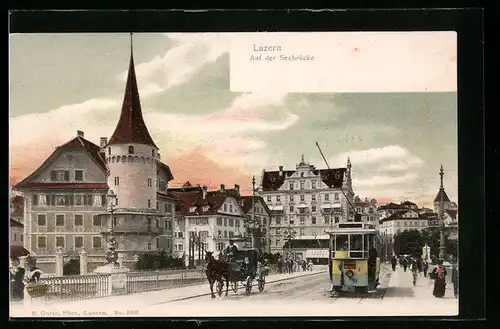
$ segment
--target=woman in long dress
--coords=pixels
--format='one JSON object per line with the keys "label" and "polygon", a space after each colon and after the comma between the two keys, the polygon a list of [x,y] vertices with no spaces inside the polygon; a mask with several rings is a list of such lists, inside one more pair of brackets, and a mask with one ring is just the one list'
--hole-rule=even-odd
{"label": "woman in long dress", "polygon": [[446,283],[446,278],[447,272],[442,262],[440,262],[437,267],[433,269],[432,274],[432,278],[433,278],[435,282],[434,283],[433,295],[437,298],[441,298],[445,295]]}
{"label": "woman in long dress", "polygon": [[11,296],[12,300],[18,301],[24,299],[24,284],[25,268],[20,267],[20,263],[18,259],[11,259],[10,268],[11,292]]}

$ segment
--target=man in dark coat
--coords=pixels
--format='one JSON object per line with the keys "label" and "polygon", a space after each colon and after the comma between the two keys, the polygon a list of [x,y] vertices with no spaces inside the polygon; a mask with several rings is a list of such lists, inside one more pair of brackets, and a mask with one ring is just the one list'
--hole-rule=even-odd
{"label": "man in dark coat", "polygon": [[235,252],[237,252],[238,248],[234,245],[234,241],[232,240],[230,240],[229,243],[229,245],[225,250],[226,255],[231,258],[234,257]]}
{"label": "man in dark coat", "polygon": [[393,255],[391,260],[392,270],[395,271],[397,263],[397,258]]}
{"label": "man in dark coat", "polygon": [[424,260],[423,263],[423,267],[424,277],[427,277],[428,270],[429,268],[429,264],[427,260]]}
{"label": "man in dark coat", "polygon": [[11,290],[10,288],[11,294],[11,299],[17,301],[24,299],[24,285],[25,269],[21,267],[18,258],[14,259],[11,259],[10,270]]}
{"label": "man in dark coat", "polygon": [[406,257],[403,257],[403,258],[401,262],[404,272],[406,272],[408,265],[408,261]]}
{"label": "man in dark coat", "polygon": [[370,290],[375,289],[375,285],[376,269],[378,253],[375,247],[373,246],[369,249],[368,266],[368,285]]}

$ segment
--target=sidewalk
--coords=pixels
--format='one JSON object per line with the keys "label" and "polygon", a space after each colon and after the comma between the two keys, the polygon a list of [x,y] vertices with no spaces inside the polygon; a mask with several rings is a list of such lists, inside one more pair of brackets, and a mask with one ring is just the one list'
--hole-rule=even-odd
{"label": "sidewalk", "polygon": [[[427,276],[425,278],[422,272],[417,277],[416,285],[413,287],[413,282],[412,272],[408,270],[404,273],[403,269],[398,267],[394,273],[393,271],[389,282],[385,298],[405,298],[412,297],[415,299],[425,299],[441,300],[432,296],[434,282]],[[453,286],[449,281],[446,286],[446,291],[443,299],[451,299],[455,301],[453,290]]]}
{"label": "sidewalk", "polygon": [[[148,306],[161,304],[197,296],[209,296],[210,292],[207,282],[206,284],[185,287],[175,288],[153,291],[123,295],[105,297],[103,298],[73,301],[61,301],[55,300],[39,303],[36,305],[28,306],[23,304],[11,303],[11,316],[25,316],[27,311],[37,308],[49,308],[55,310],[57,309],[63,312],[63,310],[82,309],[96,309],[97,305],[102,305],[109,309],[109,305],[116,305],[117,309],[122,309],[128,308],[135,310],[148,307]],[[299,277],[303,277],[327,272],[325,267],[319,267],[313,271],[297,272],[290,274],[274,274],[266,277],[266,285],[271,283],[288,280]],[[234,293],[229,285],[229,290],[228,294]],[[59,316],[65,316],[61,312]],[[214,293],[216,293],[215,288],[214,284]],[[225,286],[223,292],[225,295]]]}

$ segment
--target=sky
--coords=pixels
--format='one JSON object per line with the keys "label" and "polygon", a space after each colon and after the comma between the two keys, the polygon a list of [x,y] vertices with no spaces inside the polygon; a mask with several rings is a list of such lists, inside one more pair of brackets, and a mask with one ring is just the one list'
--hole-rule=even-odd
{"label": "sky", "polygon": [[[227,34],[134,34],[134,57],[144,119],[155,142],[159,146],[162,161],[170,166],[174,177],[171,186],[178,186],[187,181],[216,189],[223,183],[227,188],[239,183],[244,194],[250,193],[252,175],[259,181],[263,170],[277,170],[280,165],[293,170],[303,154],[306,161],[320,169],[326,166],[314,142],[318,141],[331,167],[345,167],[348,156],[352,162],[354,192],[361,197],[375,198],[381,204],[391,201],[411,200],[422,206],[430,206],[439,188],[439,167],[443,164],[445,188],[452,201],[458,202],[457,159],[458,150],[457,131],[456,44],[437,36],[428,40],[433,50],[427,55],[430,46],[419,46],[404,35],[376,47],[372,45],[368,56],[357,62],[352,59],[370,40],[350,42],[355,52],[344,52],[342,56],[354,67],[358,78],[379,82],[372,93],[366,83],[362,91],[336,92],[293,92],[266,90],[236,92],[230,91],[230,39]],[[16,34],[10,36],[10,172],[11,184],[22,179],[37,169],[56,147],[74,138],[78,129],[84,131],[86,138],[99,145],[99,137],[111,137],[120,114],[130,53],[130,36],[126,34]],[[395,75],[388,73],[386,77],[376,69],[391,47],[399,48],[425,59],[398,61],[401,85],[411,85],[413,72],[419,72],[420,78],[428,76],[429,85],[438,82],[449,87],[434,92],[399,90]],[[443,65],[453,73],[435,77],[435,73]],[[342,67],[342,58],[336,56],[337,67]]]}

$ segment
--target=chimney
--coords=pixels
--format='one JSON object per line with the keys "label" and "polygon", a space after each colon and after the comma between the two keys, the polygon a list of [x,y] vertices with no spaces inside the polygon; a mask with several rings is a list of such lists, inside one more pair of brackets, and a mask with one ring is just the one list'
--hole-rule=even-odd
{"label": "chimney", "polygon": [[224,191],[225,189],[225,185],[224,184],[220,184],[220,191]]}
{"label": "chimney", "polygon": [[77,130],[77,135],[78,137],[82,137],[83,139],[84,135],[84,132],[79,130]]}
{"label": "chimney", "polygon": [[235,184],[234,187],[238,194],[240,194],[240,186],[237,184]]}
{"label": "chimney", "polygon": [[100,147],[103,148],[107,145],[107,137],[101,137],[100,140]]}
{"label": "chimney", "polygon": [[283,166],[279,166],[279,176],[283,176]]}
{"label": "chimney", "polygon": [[203,199],[206,199],[207,192],[207,188],[208,187],[204,186],[202,188],[203,195]]}

